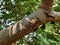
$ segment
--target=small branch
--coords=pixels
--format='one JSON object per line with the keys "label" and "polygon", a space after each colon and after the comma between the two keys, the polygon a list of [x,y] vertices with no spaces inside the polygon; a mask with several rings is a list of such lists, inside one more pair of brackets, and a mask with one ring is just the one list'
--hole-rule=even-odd
{"label": "small branch", "polygon": [[60,22],[60,12],[54,12],[54,14],[53,14],[55,17],[55,22]]}
{"label": "small branch", "polygon": [[49,17],[48,21],[56,22],[60,22],[60,12],[57,12],[53,11],[50,15],[54,17],[54,18]]}

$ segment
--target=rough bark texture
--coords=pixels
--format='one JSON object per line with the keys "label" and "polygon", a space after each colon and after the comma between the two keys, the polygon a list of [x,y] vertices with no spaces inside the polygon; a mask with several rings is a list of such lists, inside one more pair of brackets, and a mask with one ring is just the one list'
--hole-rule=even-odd
{"label": "rough bark texture", "polygon": [[[8,45],[12,43],[13,42],[18,41],[16,40],[20,39],[25,35],[33,31],[33,29],[37,28],[39,25],[44,23],[48,21],[46,21],[47,18],[46,17],[43,9],[40,9],[35,12],[31,14],[27,17],[23,19],[16,23],[17,24],[12,25],[6,29],[0,32],[0,45]],[[40,10],[41,10],[41,11],[40,12]]]}
{"label": "rough bark texture", "polygon": [[[33,31],[35,28],[37,28],[40,24],[46,23],[46,22],[53,21],[53,22],[60,21],[60,13],[59,12],[52,12],[52,5],[53,5],[53,0],[42,0],[42,2],[41,2],[41,7],[38,10],[33,13],[32,13],[29,16],[22,19],[22,20],[18,21],[16,24],[12,25],[5,29],[5,30],[0,31],[0,45],[11,45],[11,43],[17,41],[18,39],[20,39],[23,37],[27,34]],[[51,17],[46,15],[53,15],[54,17]],[[45,9],[47,12],[45,12]],[[50,12],[50,13],[47,13],[47,12]],[[51,13],[52,12],[52,13]]]}
{"label": "rough bark texture", "polygon": [[55,0],[41,0],[41,3],[39,7],[40,7],[50,12],[52,10],[53,2]]}

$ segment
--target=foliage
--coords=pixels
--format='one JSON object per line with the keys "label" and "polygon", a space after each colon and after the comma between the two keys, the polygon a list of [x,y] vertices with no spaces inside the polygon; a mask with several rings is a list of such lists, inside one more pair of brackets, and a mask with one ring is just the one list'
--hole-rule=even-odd
{"label": "foliage", "polygon": [[[10,25],[11,25],[23,18],[24,16],[28,16],[28,15],[36,10],[37,10],[38,7],[41,0],[0,0],[0,30],[4,29]],[[55,22],[48,22],[48,23],[41,25],[36,29],[34,29],[38,31],[35,31],[27,35],[15,43],[11,44],[14,45],[14,44],[17,45],[24,45],[22,44],[27,45],[60,45],[60,23],[58,22],[53,23]],[[59,11],[60,13],[60,0],[55,0],[54,3],[53,8],[55,11]]]}

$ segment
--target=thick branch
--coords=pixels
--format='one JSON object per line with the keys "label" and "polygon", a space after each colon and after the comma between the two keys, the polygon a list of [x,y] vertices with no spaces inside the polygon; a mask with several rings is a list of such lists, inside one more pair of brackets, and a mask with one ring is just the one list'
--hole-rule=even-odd
{"label": "thick branch", "polygon": [[[46,15],[45,10],[49,11],[49,13],[52,9],[53,0],[42,0],[41,7],[40,9],[39,9],[35,12],[29,15],[28,17],[24,18],[15,24],[10,26],[4,30],[0,31],[0,45],[9,45],[13,42],[18,41],[16,40],[20,39],[27,34],[31,32],[41,24],[45,23],[49,21],[52,21],[56,18],[51,18],[46,16],[47,14]],[[41,8],[42,8],[42,9],[41,10]]]}
{"label": "thick branch", "polygon": [[21,38],[27,34],[31,32],[41,24],[48,22],[45,20],[47,19],[44,13],[44,10],[42,9],[40,9],[35,12],[31,14],[27,17],[23,19],[16,23],[17,24],[12,25],[5,30],[1,31],[0,32],[0,45],[7,45],[11,44],[11,43],[16,41]]}

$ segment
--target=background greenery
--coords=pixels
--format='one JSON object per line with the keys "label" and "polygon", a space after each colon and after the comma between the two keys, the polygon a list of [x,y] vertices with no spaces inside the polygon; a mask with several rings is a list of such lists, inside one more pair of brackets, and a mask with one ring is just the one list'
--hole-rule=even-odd
{"label": "background greenery", "polygon": [[[27,16],[31,13],[38,9],[39,3],[42,1],[40,0],[0,0],[0,30],[2,30],[9,26],[10,25],[11,25],[23,18],[25,16]],[[37,31],[32,32],[21,39],[15,43],[11,44],[14,45],[60,45],[60,22],[54,22],[56,23],[52,22],[48,22],[48,23],[41,25],[36,29]],[[60,12],[60,0],[55,0],[54,2],[53,9],[56,11]]]}

